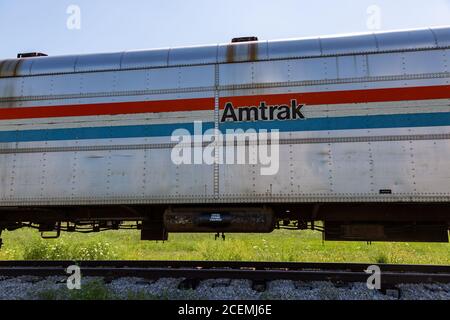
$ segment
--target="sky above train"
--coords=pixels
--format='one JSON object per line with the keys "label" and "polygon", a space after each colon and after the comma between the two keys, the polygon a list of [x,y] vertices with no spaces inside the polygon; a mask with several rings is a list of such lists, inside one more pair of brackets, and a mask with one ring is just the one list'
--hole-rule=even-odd
{"label": "sky above train", "polygon": [[17,53],[38,51],[53,55],[122,51],[140,49],[186,46],[229,42],[233,37],[256,36],[262,40],[267,40],[374,31],[380,31],[450,25],[450,0],[313,0],[112,0],[0,0],[0,59],[16,57]]}

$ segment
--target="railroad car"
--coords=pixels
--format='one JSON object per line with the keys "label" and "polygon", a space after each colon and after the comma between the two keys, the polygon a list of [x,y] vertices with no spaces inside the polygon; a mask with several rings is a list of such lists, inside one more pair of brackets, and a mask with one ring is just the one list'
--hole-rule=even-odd
{"label": "railroad car", "polygon": [[0,231],[34,226],[46,237],[57,237],[61,231],[88,232],[134,227],[141,230],[142,240],[166,240],[170,232],[206,232],[215,234],[271,232],[276,228],[321,230],[325,240],[447,242],[450,221],[450,27],[433,28],[258,42],[256,38],[236,38],[230,43],[205,46],[52,57],[39,53],[19,54],[17,58],[0,61]]}

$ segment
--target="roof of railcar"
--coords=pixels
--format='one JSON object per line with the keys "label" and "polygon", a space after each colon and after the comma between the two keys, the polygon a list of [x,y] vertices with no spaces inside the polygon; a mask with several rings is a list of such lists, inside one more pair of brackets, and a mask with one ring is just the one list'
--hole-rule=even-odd
{"label": "roof of railcar", "polygon": [[107,53],[12,59],[0,61],[0,77],[26,76],[52,74],[117,70],[210,64],[221,63],[257,61],[298,58],[319,57],[358,54],[445,48],[450,48],[450,26],[419,29],[357,34],[352,34],[293,39],[220,44],[203,46],[142,50]]}

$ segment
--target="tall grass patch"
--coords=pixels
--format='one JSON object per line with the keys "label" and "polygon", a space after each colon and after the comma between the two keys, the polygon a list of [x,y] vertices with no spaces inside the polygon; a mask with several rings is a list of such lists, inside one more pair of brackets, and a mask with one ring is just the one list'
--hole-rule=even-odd
{"label": "tall grass patch", "polygon": [[108,242],[100,242],[92,241],[81,243],[68,241],[63,239],[59,240],[49,240],[35,239],[28,242],[23,248],[23,259],[26,260],[109,260],[118,258],[117,254],[114,251],[112,245]]}

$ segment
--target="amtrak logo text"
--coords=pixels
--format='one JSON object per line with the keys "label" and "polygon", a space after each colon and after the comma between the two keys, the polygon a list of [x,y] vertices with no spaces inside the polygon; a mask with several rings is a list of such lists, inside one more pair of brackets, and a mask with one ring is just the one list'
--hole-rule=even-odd
{"label": "amtrak logo text", "polygon": [[250,121],[265,121],[282,120],[280,121],[288,120],[305,119],[305,117],[301,110],[305,106],[297,103],[297,100],[293,99],[290,105],[267,105],[266,102],[261,102],[259,106],[248,106],[235,108],[231,102],[226,103],[221,120],[221,122],[231,121],[235,122]]}

